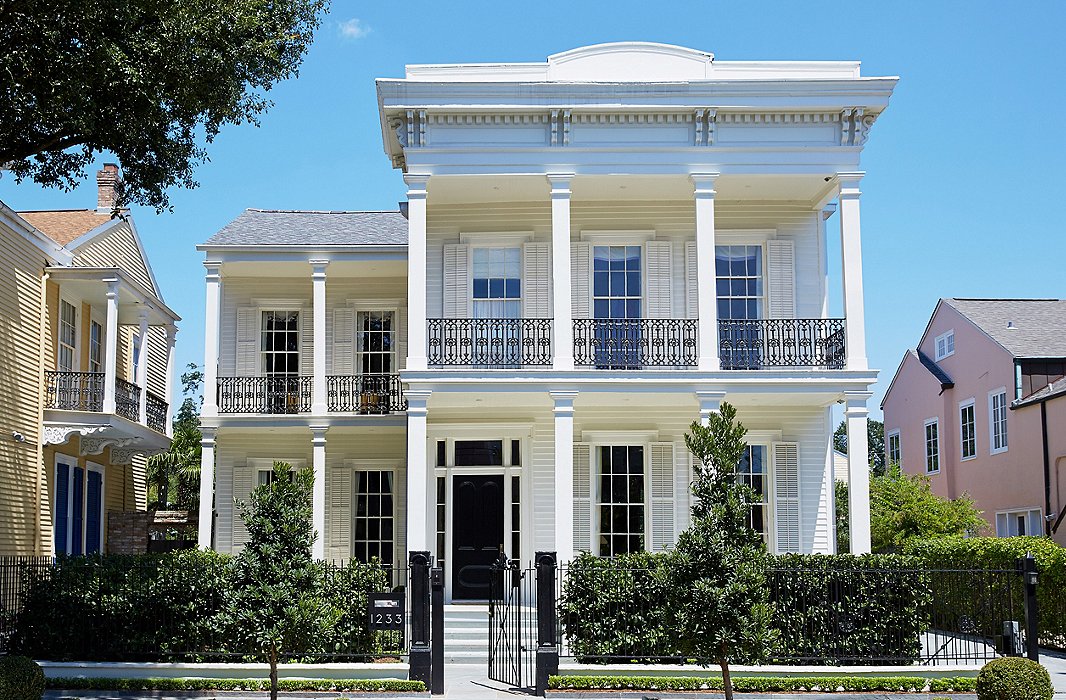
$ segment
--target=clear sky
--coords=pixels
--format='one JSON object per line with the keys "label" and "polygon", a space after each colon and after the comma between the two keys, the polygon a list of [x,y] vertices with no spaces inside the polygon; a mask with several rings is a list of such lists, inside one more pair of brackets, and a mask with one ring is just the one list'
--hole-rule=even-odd
{"label": "clear sky", "polygon": [[[376,110],[374,77],[402,77],[404,64],[473,61],[543,61],[548,54],[595,43],[630,39],[670,43],[711,51],[721,60],[862,60],[862,74],[901,76],[889,108],[874,125],[863,156],[862,230],[869,358],[882,373],[871,408],[875,409],[905,350],[917,342],[939,296],[1063,297],[1066,248],[1061,209],[1066,202],[1062,121],[1066,118],[1066,2],[773,2],[500,2],[370,3],[335,0],[298,77],[273,90],[274,107],[258,127],[228,128],[209,148],[211,161],[198,169],[199,189],[172,192],[173,213],[133,212],[168,304],[184,317],[178,342],[180,364],[202,360],[203,258],[193,248],[247,208],[390,209],[405,195],[402,179],[383,154]],[[83,186],[70,194],[0,177],[0,198],[15,209],[95,207],[94,167]],[[831,258],[832,285],[839,300],[839,265]],[[836,235],[830,235],[831,255],[837,255]]]}

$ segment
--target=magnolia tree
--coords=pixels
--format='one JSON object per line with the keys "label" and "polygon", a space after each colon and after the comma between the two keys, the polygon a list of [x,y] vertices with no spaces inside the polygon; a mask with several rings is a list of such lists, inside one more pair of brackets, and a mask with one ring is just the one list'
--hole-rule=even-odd
{"label": "magnolia tree", "polygon": [[673,557],[682,652],[699,658],[715,660],[721,667],[726,698],[732,700],[733,694],[728,664],[739,659],[749,662],[763,660],[774,640],[769,621],[771,610],[765,576],[766,552],[762,537],[750,525],[750,504],[756,500],[756,494],[737,478],[737,469],[746,449],[746,428],[735,420],[736,409],[723,401],[719,413],[712,413],[707,427],[695,421],[685,437],[687,447],[696,459],[691,526],[680,535]]}

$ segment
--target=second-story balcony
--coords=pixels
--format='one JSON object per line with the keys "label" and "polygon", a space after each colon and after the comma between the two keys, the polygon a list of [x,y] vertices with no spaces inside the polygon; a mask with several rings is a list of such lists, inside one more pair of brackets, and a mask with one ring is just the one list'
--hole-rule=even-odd
{"label": "second-story balcony", "polygon": [[544,318],[488,318],[476,319],[454,318],[427,319],[427,362],[430,367],[461,367],[487,369],[503,369],[533,367],[550,367],[552,363],[552,320]]}
{"label": "second-story balcony", "polygon": [[[307,414],[312,411],[313,377],[309,375],[276,375],[270,376],[218,377],[217,393],[218,411],[224,414],[258,414],[262,415]],[[331,375],[326,377],[326,392],[328,411],[369,415],[383,415],[407,410],[398,374],[363,374],[359,375]]]}
{"label": "second-story balcony", "polygon": [[718,325],[720,367],[725,370],[753,370],[783,368],[843,369],[845,365],[845,319],[787,319],[721,320]]}
{"label": "second-story balcony", "polygon": [[[45,375],[45,408],[62,411],[77,411],[100,413],[104,411],[104,402],[106,375],[102,372],[81,372],[47,371]],[[166,401],[151,391],[144,392],[145,416],[141,421],[142,387],[120,378],[115,379],[115,414],[136,423],[142,423],[158,433],[166,433],[168,406]]]}
{"label": "second-story balcony", "polygon": [[574,321],[574,363],[578,366],[590,366],[602,369],[684,368],[695,368],[698,360],[697,323],[696,319],[579,319]]}

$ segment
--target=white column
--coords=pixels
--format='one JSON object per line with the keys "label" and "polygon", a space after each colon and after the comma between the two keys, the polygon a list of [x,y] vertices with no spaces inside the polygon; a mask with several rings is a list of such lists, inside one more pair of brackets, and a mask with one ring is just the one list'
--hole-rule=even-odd
{"label": "white column", "polygon": [[431,534],[430,528],[433,521],[430,517],[431,508],[435,509],[435,503],[430,503],[430,494],[436,492],[429,488],[434,472],[429,468],[427,427],[428,403],[431,391],[409,390],[405,394],[408,403],[407,422],[407,541],[408,551],[432,551],[435,536]]}
{"label": "white column", "polygon": [[873,392],[844,392],[846,407],[845,411],[848,451],[849,507],[849,531],[851,554],[865,554],[871,552],[870,498],[869,493],[870,474],[869,467],[867,421],[868,414],[867,403]]}
{"label": "white column", "polygon": [[705,427],[709,425],[710,421],[710,414],[720,412],[721,404],[725,397],[725,392],[719,391],[695,391],[696,397],[699,404],[699,420],[701,425]]}
{"label": "white column", "polygon": [[165,428],[167,436],[173,436],[174,396],[174,376],[176,356],[175,350],[176,344],[177,327],[172,323],[167,326],[167,359],[165,381],[165,400],[167,407],[166,411]]}
{"label": "white column", "polygon": [[326,498],[326,434],[328,427],[310,427],[312,435],[312,464],[314,480],[312,498],[312,522],[316,535],[312,549],[313,558],[317,560],[325,560]]}
{"label": "white column", "polygon": [[570,370],[574,369],[573,341],[571,258],[571,222],[570,211],[571,193],[570,184],[574,174],[549,174],[552,221],[552,255],[553,277],[552,283],[553,303],[553,370]]}
{"label": "white column", "polygon": [[201,413],[202,417],[213,417],[218,415],[217,396],[217,381],[221,308],[221,262],[208,261],[204,263],[207,272],[206,277],[206,294],[205,327],[203,403]]}
{"label": "white column", "polygon": [[[408,356],[405,369],[412,370],[423,370],[427,369],[426,302],[427,291],[426,280],[427,252],[426,232],[427,228],[427,204],[429,175],[415,175],[409,174],[404,176],[407,184],[409,242],[408,247]],[[412,551],[427,548],[411,546]]]}
{"label": "white column", "polygon": [[214,493],[216,429],[211,427],[202,427],[199,510],[198,517],[198,544],[201,549],[211,549],[213,542],[213,531],[214,509],[213,499]]}
{"label": "white column", "polygon": [[105,343],[105,373],[102,406],[103,413],[110,414],[116,413],[117,346],[119,303],[119,281],[116,279],[104,280],[107,285],[106,298]]}
{"label": "white column", "polygon": [[555,548],[558,562],[562,563],[570,561],[574,554],[573,544],[574,518],[573,498],[574,494],[574,467],[573,463],[574,439],[574,401],[578,392],[574,391],[551,391],[550,395],[554,402],[554,453],[555,473],[554,496]]}
{"label": "white column", "polygon": [[139,421],[142,425],[147,423],[146,405],[147,401],[147,361],[150,342],[149,336],[148,315],[147,309],[142,308],[139,314],[139,327],[138,332],[140,340],[140,352],[135,370],[135,384],[140,388],[138,413]]}
{"label": "white column", "polygon": [[715,183],[718,173],[691,174],[694,190],[697,258],[698,298],[698,370],[703,371],[718,371],[720,367],[717,320],[715,272]]}
{"label": "white column", "polygon": [[864,325],[864,306],[862,273],[860,211],[859,201],[861,193],[859,186],[864,173],[837,173],[839,188],[839,211],[841,238],[843,293],[846,341],[846,367],[850,370],[868,370]]}
{"label": "white column", "polygon": [[329,260],[311,260],[313,297],[313,374],[311,415],[324,416],[328,413],[326,382],[326,268]]}

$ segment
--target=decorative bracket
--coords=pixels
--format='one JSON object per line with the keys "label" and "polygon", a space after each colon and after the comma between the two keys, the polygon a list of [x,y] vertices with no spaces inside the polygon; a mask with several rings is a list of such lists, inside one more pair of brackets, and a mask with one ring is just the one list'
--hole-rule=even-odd
{"label": "decorative bracket", "polygon": [[716,109],[710,108],[698,109],[695,112],[695,134],[694,145],[699,146],[709,146],[714,144],[715,128],[717,113]]}
{"label": "decorative bracket", "polygon": [[552,109],[550,113],[550,144],[553,146],[568,146],[570,142],[570,132],[572,119],[571,110],[567,109]]}
{"label": "decorative bracket", "polygon": [[864,108],[860,107],[842,109],[841,116],[841,146],[862,146],[867,141],[870,128],[876,119],[875,115],[865,113]]}

